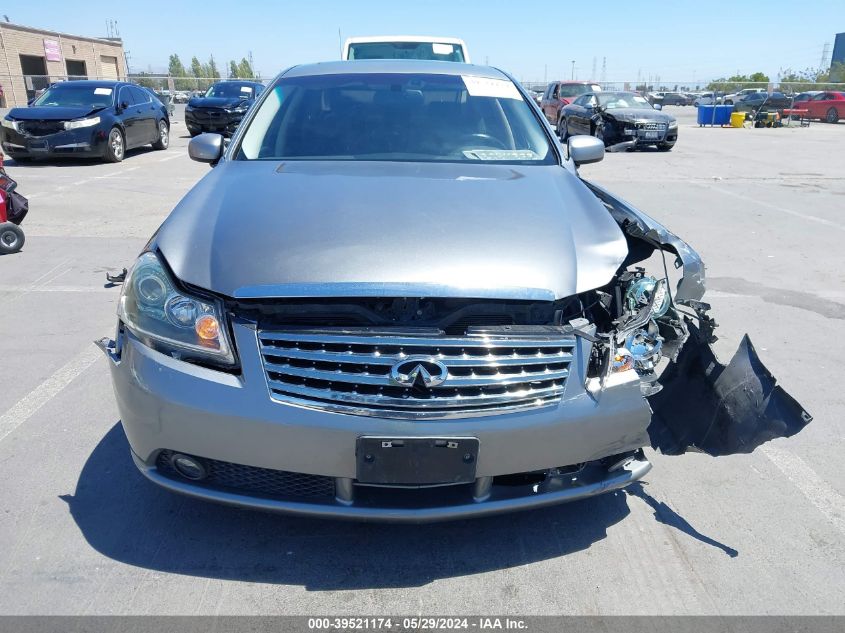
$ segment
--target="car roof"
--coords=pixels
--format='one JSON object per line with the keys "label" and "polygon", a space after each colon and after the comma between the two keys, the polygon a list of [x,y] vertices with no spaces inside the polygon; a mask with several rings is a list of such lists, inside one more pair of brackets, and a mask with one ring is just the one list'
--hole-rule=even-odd
{"label": "car roof", "polygon": [[294,66],[281,74],[284,78],[311,76],[345,74],[423,74],[464,75],[500,79],[510,79],[501,71],[491,67],[447,61],[414,60],[394,59],[379,59],[377,60],[357,60],[325,62]]}
{"label": "car roof", "polygon": [[78,87],[110,87],[112,88],[121,85],[135,85],[124,82],[109,80],[79,80],[77,81],[64,81],[58,82],[52,85],[52,88],[71,85]]}
{"label": "car roof", "polygon": [[383,36],[354,36],[346,39],[346,44],[367,43],[411,42],[427,43],[430,42],[465,45],[462,39],[454,37],[429,36],[409,35],[385,35]]}
{"label": "car roof", "polygon": [[226,83],[238,84],[261,85],[263,86],[263,83],[250,79],[242,79],[233,78],[217,81],[214,85]]}

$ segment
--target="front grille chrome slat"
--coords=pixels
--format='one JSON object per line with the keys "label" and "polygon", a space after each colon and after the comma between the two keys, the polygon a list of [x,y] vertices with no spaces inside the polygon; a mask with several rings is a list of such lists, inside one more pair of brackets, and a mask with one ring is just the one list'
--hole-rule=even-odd
{"label": "front grille chrome slat", "polygon": [[[265,369],[272,374],[280,374],[330,382],[336,381],[340,382],[369,385],[390,386],[394,385],[387,374],[356,373],[339,370],[332,371],[265,363]],[[568,377],[568,369],[534,372],[525,372],[517,374],[499,374],[487,376],[451,376],[448,380],[448,388],[487,386],[501,385],[505,386],[543,380],[560,380]]]}
{"label": "front grille chrome slat", "polygon": [[[490,354],[481,356],[433,354],[433,357],[445,362],[450,367],[493,367],[515,365],[541,365],[564,362],[571,362],[573,355],[569,352],[560,351],[555,353],[547,354],[540,353],[534,354],[498,355]],[[357,354],[353,352],[341,352],[321,351],[321,361],[336,363],[391,366],[408,354]],[[300,349],[295,347],[285,347],[262,345],[259,350],[266,357],[276,356],[286,358],[314,361],[314,351]]]}
{"label": "front grille chrome slat", "polygon": [[540,403],[549,398],[559,398],[563,391],[562,386],[557,386],[533,389],[525,388],[502,395],[457,396],[449,397],[421,398],[410,397],[404,398],[360,394],[307,387],[270,380],[269,382],[271,389],[283,390],[309,399],[385,407],[432,409],[472,409],[497,405],[511,405],[519,403]]}
{"label": "front grille chrome slat", "polygon": [[[543,331],[540,336],[532,333],[454,336],[365,331],[357,332],[339,328],[335,331],[258,331],[258,343],[271,396],[276,401],[341,413],[403,419],[455,417],[502,414],[522,409],[554,405],[561,400],[576,350],[576,340],[570,333]],[[427,387],[421,384],[399,384],[391,378],[392,365],[412,357],[425,359],[446,368],[445,380]]]}

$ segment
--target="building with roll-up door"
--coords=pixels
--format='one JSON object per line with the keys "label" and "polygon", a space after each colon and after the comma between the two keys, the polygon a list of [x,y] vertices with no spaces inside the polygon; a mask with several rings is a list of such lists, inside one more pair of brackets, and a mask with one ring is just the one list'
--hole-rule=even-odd
{"label": "building with roll-up door", "polygon": [[123,79],[127,75],[125,55],[122,40],[118,38],[94,38],[38,29],[6,22],[0,22],[0,107],[13,107],[25,105],[41,91],[52,83],[59,81],[82,79]]}

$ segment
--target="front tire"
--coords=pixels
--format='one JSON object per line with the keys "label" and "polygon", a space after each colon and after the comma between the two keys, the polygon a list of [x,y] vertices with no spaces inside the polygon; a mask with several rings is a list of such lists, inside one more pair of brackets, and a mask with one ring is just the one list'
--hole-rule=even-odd
{"label": "front tire", "polygon": [[563,116],[559,121],[557,125],[557,129],[560,140],[564,143],[568,140],[569,136],[566,119]]}
{"label": "front tire", "polygon": [[658,152],[659,151],[671,151],[674,146],[674,143],[661,143],[657,145]]}
{"label": "front tire", "polygon": [[832,107],[826,112],[825,122],[834,124],[837,123],[839,119],[839,115],[837,109]]}
{"label": "front tire", "polygon": [[152,144],[153,150],[166,150],[169,145],[169,128],[166,121],[162,119],[158,124],[159,139]]}
{"label": "front tire", "polygon": [[22,230],[16,225],[10,222],[0,224],[0,254],[11,254],[20,251],[24,244],[25,240],[25,236]]}
{"label": "front tire", "polygon": [[605,142],[604,137],[603,129],[604,125],[603,123],[598,123],[600,124],[596,124],[593,135],[599,140],[600,140],[604,143]]}
{"label": "front tire", "polygon": [[113,126],[109,133],[106,146],[104,153],[104,159],[108,162],[116,163],[122,161],[125,155],[125,140],[123,135],[119,128]]}

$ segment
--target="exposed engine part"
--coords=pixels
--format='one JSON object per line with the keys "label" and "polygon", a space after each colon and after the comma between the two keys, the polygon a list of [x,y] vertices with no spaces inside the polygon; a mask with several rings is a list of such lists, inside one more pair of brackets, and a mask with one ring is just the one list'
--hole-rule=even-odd
{"label": "exposed engine part", "polygon": [[[626,340],[626,347],[630,352],[633,358],[635,370],[641,375],[653,373],[658,362],[661,356],[663,341],[664,340],[660,335],[656,333],[656,326],[652,323],[648,329],[640,329],[630,333]],[[654,333],[648,330],[654,330]]]}

